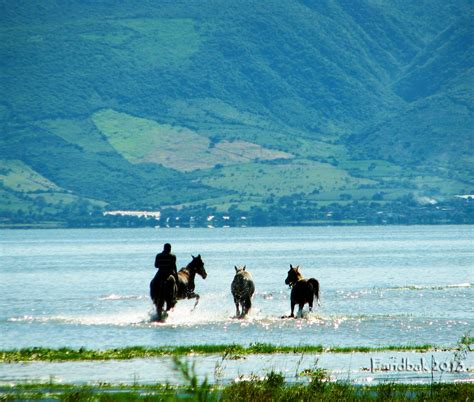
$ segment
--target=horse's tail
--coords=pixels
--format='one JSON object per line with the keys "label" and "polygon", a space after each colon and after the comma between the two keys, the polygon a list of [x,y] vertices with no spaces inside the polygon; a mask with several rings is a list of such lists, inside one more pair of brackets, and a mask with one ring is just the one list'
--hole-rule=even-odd
{"label": "horse's tail", "polygon": [[309,278],[308,281],[313,287],[314,296],[316,299],[319,306],[320,304],[320,287],[319,282],[318,280],[314,278]]}
{"label": "horse's tail", "polygon": [[247,311],[250,310],[251,306],[252,306],[252,302],[251,300],[253,295],[255,291],[255,286],[253,280],[248,280],[246,284],[245,298],[245,302],[247,310]]}

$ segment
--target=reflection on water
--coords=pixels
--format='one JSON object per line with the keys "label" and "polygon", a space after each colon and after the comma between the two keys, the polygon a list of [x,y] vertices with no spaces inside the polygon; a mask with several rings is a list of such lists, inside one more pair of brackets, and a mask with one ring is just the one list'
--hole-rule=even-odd
{"label": "reflection on water", "polygon": [[[473,226],[420,226],[414,227],[292,228],[178,229],[50,230],[0,231],[0,249],[2,256],[0,291],[0,348],[7,349],[32,346],[106,348],[136,345],[161,345],[253,343],[349,345],[423,344],[452,345],[474,325],[472,312],[474,247]],[[192,312],[194,301],[180,301],[165,323],[152,322],[153,308],[148,297],[148,285],[155,272],[153,264],[155,254],[161,250],[163,242],[171,242],[181,267],[189,262],[192,254],[202,254],[209,278],[196,277],[196,291],[202,295],[198,307]],[[298,320],[280,318],[289,314],[289,290],[284,283],[289,264],[300,265],[303,275],[318,278],[321,284],[322,305]],[[235,320],[230,286],[234,273],[233,265],[246,265],[257,283],[253,310],[246,320]]]}

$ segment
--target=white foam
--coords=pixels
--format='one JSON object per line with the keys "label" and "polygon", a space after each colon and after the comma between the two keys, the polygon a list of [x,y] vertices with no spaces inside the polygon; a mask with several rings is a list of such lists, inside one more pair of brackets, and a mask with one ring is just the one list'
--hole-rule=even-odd
{"label": "white foam", "polygon": [[229,320],[232,314],[229,310],[221,309],[216,309],[215,304],[203,298],[202,297],[196,308],[194,308],[195,300],[180,300],[173,310],[169,312],[165,322],[166,325],[177,326],[190,326],[215,323],[223,323]]}
{"label": "white foam", "polygon": [[142,300],[147,298],[147,296],[141,295],[127,295],[109,294],[111,295],[107,295],[99,297],[98,300],[105,301],[122,300]]}
{"label": "white foam", "polygon": [[135,311],[130,311],[126,312],[121,312],[113,314],[80,315],[76,316],[70,315],[42,316],[25,316],[8,318],[8,321],[13,322],[54,322],[70,324],[89,325],[116,325],[121,326],[141,324],[141,323],[148,322],[148,315],[146,314]]}

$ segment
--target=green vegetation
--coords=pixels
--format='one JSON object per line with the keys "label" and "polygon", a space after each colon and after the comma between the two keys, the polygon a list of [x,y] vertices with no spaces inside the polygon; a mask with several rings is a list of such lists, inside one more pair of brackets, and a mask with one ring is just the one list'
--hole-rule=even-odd
{"label": "green vegetation", "polygon": [[97,127],[107,138],[110,144],[122,155],[132,163],[140,163],[145,162],[159,164],[178,171],[190,171],[198,169],[212,168],[217,165],[225,165],[251,161],[257,159],[265,160],[291,157],[291,155],[283,152],[273,151],[254,144],[243,141],[225,141],[213,142],[208,138],[184,127],[174,126],[167,124],[160,124],[155,121],[135,117],[111,110],[104,110],[94,114],[92,120]]}
{"label": "green vegetation", "polygon": [[61,138],[67,142],[76,145],[84,150],[88,152],[100,153],[105,152],[113,152],[113,148],[110,144],[92,123],[89,119],[82,120],[68,119],[63,119],[59,118],[57,119],[46,120],[35,123],[41,128]]}
{"label": "green vegetation", "polygon": [[[83,199],[64,190],[19,160],[13,159],[0,159],[0,195],[2,199],[3,214],[13,216],[16,214],[22,215],[23,211],[27,210],[34,216],[39,216],[44,217],[50,214],[55,214],[71,210],[71,206],[75,204],[80,208],[82,213],[86,213],[93,209],[103,208],[106,204],[105,202],[92,199]],[[47,226],[47,222],[42,218],[42,225]],[[51,219],[57,223],[58,219]],[[20,220],[25,221],[21,217]]]}
{"label": "green vegetation", "polygon": [[316,191],[325,192],[333,191],[337,189],[349,191],[361,185],[369,185],[375,183],[371,180],[354,178],[349,175],[343,170],[330,165],[311,161],[289,161],[281,163],[277,162],[264,164],[245,164],[219,169],[215,174],[203,179],[203,183],[217,188],[236,191],[244,197],[249,195],[270,196],[285,196],[300,192],[309,193]]}
{"label": "green vegetation", "polygon": [[[297,216],[307,215],[308,210],[336,203],[342,209],[356,200],[370,210],[371,201],[395,202],[405,197],[431,197],[442,203],[457,194],[474,194],[474,160],[471,154],[473,121],[471,16],[473,7],[469,1],[394,2],[363,0],[355,4],[341,0],[323,3],[249,0],[235,5],[212,0],[203,4],[131,2],[127,0],[113,5],[72,0],[66,6],[47,0],[39,8],[33,0],[22,0],[6,8],[0,17],[2,71],[0,172],[1,224],[9,226],[53,222],[66,226],[91,226],[90,212],[99,216],[104,209],[160,209],[194,205],[221,211],[257,209],[268,221],[282,222],[272,216],[275,205],[301,193],[311,205],[292,205]],[[303,222],[325,221],[314,215]],[[115,221],[99,225],[138,224]],[[356,215],[339,221],[359,222]],[[238,201],[220,203],[229,197]]]}
{"label": "green vegetation", "polygon": [[0,160],[0,177],[5,187],[19,193],[26,192],[56,190],[60,189],[56,185],[36,172],[19,160]]}
{"label": "green vegetation", "polygon": [[288,353],[341,353],[364,352],[401,351],[413,351],[424,352],[441,349],[431,345],[392,346],[372,347],[325,347],[318,345],[282,346],[257,343],[249,346],[235,345],[202,345],[167,347],[141,347],[137,346],[106,350],[97,350],[62,348],[58,349],[40,348],[31,348],[15,350],[0,351],[0,361],[5,362],[50,361],[109,360],[124,360],[136,358],[147,358],[163,356],[179,356],[195,354],[223,354],[238,355],[261,354]]}
{"label": "green vegetation", "polygon": [[[154,121],[138,118],[110,110],[105,110],[94,114],[93,120],[98,129],[107,137],[110,144],[129,161],[133,163],[148,161],[153,161],[178,170],[192,170],[193,166],[188,164],[193,163],[192,153],[197,150],[201,152],[208,149],[208,140],[191,131],[160,124]],[[182,144],[188,144],[188,147],[183,147]],[[183,152],[178,152],[181,146]],[[201,163],[197,159],[194,163]],[[189,159],[187,164],[184,162]]]}
{"label": "green vegetation", "polygon": [[[423,351],[434,350],[431,345],[415,346],[391,346],[384,348],[340,348],[324,349],[319,346],[284,347],[265,344],[254,344],[247,347],[236,345],[221,345],[195,346],[174,348],[148,349],[146,357],[153,357],[155,352],[173,356],[174,367],[186,384],[178,387],[167,384],[141,384],[135,383],[131,385],[101,383],[94,385],[55,384],[52,380],[48,383],[28,384],[18,384],[0,387],[0,399],[5,400],[42,400],[47,399],[100,401],[117,400],[163,400],[224,401],[273,400],[278,401],[297,400],[380,401],[422,401],[471,400],[474,395],[474,386],[470,383],[432,383],[428,385],[384,383],[368,386],[353,385],[349,382],[332,382],[329,372],[316,366],[297,373],[298,382],[287,384],[283,374],[272,370],[262,377],[257,375],[239,376],[233,383],[225,385],[211,385],[206,377],[202,382],[198,378],[194,366],[180,357],[184,354],[209,353],[223,353],[224,358],[238,358],[240,354],[257,353],[300,353],[320,351],[329,351],[333,353],[342,353],[360,351],[404,350]],[[55,353],[66,355],[68,359],[60,358],[60,361],[77,360],[77,354],[89,355],[94,361],[100,352],[100,360],[137,357],[144,352],[144,348],[135,347],[103,352],[66,349],[51,350],[38,348],[19,351],[24,353],[21,361],[33,351],[37,352],[32,361],[38,361],[42,353],[48,353],[50,360],[54,360]],[[458,342],[454,358],[464,360],[473,338],[467,333]],[[106,356],[107,352],[113,352],[116,357]]]}
{"label": "green vegetation", "polygon": [[74,401],[147,401],[155,400],[166,401],[182,400],[187,401],[288,401],[298,400],[309,401],[331,400],[346,401],[471,401],[474,395],[474,386],[469,383],[438,383],[426,385],[416,384],[400,384],[388,383],[369,386],[359,386],[343,382],[329,382],[327,374],[321,369],[307,373],[310,379],[307,383],[293,384],[286,383],[283,375],[277,372],[270,372],[264,377],[252,376],[248,379],[223,386],[212,386],[205,380],[200,383],[193,369],[186,363],[176,359],[177,369],[188,385],[175,387],[161,384],[149,385],[119,385],[107,384],[78,386],[74,385],[49,383],[41,384],[21,384],[0,388],[0,399],[5,400],[51,400]]}
{"label": "green vegetation", "polygon": [[275,401],[290,401],[294,400],[315,401],[437,401],[471,400],[474,393],[474,386],[470,384],[436,384],[432,386],[428,385],[382,384],[371,386],[356,386],[345,383],[329,383],[319,377],[314,378],[308,385],[288,385],[276,387],[270,376],[266,380],[253,381],[230,385],[223,390],[222,398],[217,400],[228,401],[247,401],[251,400],[258,401],[270,400]]}

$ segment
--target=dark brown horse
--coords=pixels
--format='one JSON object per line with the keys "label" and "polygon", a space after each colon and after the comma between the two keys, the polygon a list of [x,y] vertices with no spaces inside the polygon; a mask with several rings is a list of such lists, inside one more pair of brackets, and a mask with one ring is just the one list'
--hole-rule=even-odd
{"label": "dark brown horse", "polygon": [[319,299],[319,292],[320,288],[318,280],[313,278],[305,279],[299,271],[299,266],[294,267],[291,264],[285,283],[291,287],[291,313],[290,317],[294,317],[294,308],[297,303],[299,307],[298,315],[302,316],[302,311],[305,304],[309,304],[309,310],[312,311],[314,298],[316,298],[318,305],[320,304]]}
{"label": "dark brown horse", "polygon": [[[170,275],[166,280],[160,283],[154,278],[150,284],[150,295],[156,308],[158,321],[163,321],[165,317],[165,311],[167,312],[175,306],[178,300],[195,298],[196,300],[193,310],[197,306],[200,296],[194,292],[195,288],[194,278],[197,272],[204,280],[207,276],[203,262],[200,255],[196,257],[192,256],[192,261],[185,267],[178,271],[178,279],[177,284],[174,276]],[[166,309],[164,309],[165,303],[166,305]]]}
{"label": "dark brown horse", "polygon": [[192,260],[186,267],[181,269],[178,273],[177,300],[186,299],[190,299],[195,298],[196,300],[193,310],[197,306],[200,296],[194,292],[195,288],[195,284],[194,282],[196,274],[199,274],[205,280],[207,276],[207,273],[204,267],[204,263],[202,260],[200,254],[196,257],[192,256]]}

